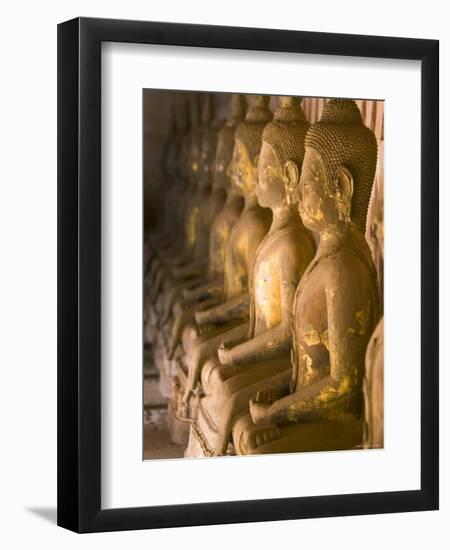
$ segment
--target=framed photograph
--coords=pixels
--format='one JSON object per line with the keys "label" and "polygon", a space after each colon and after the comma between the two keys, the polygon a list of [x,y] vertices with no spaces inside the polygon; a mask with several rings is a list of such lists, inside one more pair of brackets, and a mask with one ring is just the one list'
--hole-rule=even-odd
{"label": "framed photograph", "polygon": [[439,508],[438,386],[439,42],[433,40],[132,21],[79,18],[58,25],[58,525],[79,532],[89,532],[430,510]]}

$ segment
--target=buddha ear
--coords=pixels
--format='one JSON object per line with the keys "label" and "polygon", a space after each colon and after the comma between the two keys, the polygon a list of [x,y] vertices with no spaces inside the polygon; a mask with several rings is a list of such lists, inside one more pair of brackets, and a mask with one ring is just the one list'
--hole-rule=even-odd
{"label": "buddha ear", "polygon": [[335,181],[335,187],[337,191],[339,191],[342,196],[350,200],[350,203],[353,196],[353,177],[349,170],[344,166],[340,166],[336,172]]}
{"label": "buddha ear", "polygon": [[292,203],[294,194],[298,186],[299,181],[300,173],[298,166],[293,160],[287,160],[284,165],[284,170],[286,178],[286,184],[285,182],[286,191],[286,195],[288,203]]}
{"label": "buddha ear", "polygon": [[336,191],[336,195],[341,219],[349,220],[350,218],[352,200],[354,188],[353,176],[349,170],[344,166],[340,166],[337,171],[335,176],[334,183]]}

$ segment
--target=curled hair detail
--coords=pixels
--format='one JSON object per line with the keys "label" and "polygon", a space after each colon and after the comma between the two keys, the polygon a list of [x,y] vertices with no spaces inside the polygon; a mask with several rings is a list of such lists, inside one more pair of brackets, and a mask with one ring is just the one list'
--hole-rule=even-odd
{"label": "curled hair detail", "polygon": [[377,141],[372,131],[364,125],[359,108],[353,100],[345,99],[332,99],[326,103],[320,121],[310,127],[305,140],[305,146],[315,149],[321,157],[325,172],[326,184],[330,192],[336,194],[335,181],[336,171],[342,166],[346,167],[350,172],[354,181],[354,185],[351,209],[351,219],[365,233],[367,213],[375,174],[377,158]]}

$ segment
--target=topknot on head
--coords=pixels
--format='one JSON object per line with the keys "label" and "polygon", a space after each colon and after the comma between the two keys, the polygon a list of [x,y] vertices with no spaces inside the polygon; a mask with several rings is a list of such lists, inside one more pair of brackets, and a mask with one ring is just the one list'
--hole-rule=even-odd
{"label": "topknot on head", "polygon": [[286,161],[293,161],[301,168],[303,161],[305,149],[305,136],[310,126],[303,111],[301,106],[302,98],[291,96],[284,96],[280,98],[278,107],[275,112],[273,119],[265,128],[263,134],[263,141],[271,145],[282,167]]}
{"label": "topknot on head", "polygon": [[296,122],[306,122],[306,117],[301,106],[303,99],[302,97],[290,96],[280,96],[278,106],[274,114],[273,121],[278,121],[283,123]]}
{"label": "topknot on head", "polygon": [[350,99],[329,99],[324,107],[320,121],[324,123],[330,122],[330,123],[353,124],[359,124],[363,125],[362,117],[359,109],[356,103]]}
{"label": "topknot on head", "polygon": [[267,122],[272,119],[272,113],[269,108],[270,96],[260,95],[249,95],[248,98],[248,109],[245,117],[245,121],[250,122]]}
{"label": "topknot on head", "polygon": [[235,137],[246,149],[253,164],[255,164],[261,148],[262,140],[262,133],[267,123],[271,121],[273,116],[272,112],[269,108],[270,96],[257,96],[253,95],[248,97],[248,109],[244,120],[238,126],[236,132]]}

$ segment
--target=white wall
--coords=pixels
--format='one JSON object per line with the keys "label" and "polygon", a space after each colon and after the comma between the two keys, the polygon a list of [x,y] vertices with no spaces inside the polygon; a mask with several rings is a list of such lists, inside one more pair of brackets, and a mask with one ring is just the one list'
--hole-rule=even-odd
{"label": "white wall", "polygon": [[100,543],[112,548],[136,548],[193,547],[199,543],[210,548],[253,547],[271,548],[286,545],[298,547],[364,549],[391,547],[398,543],[409,550],[427,547],[445,548],[450,537],[447,525],[450,519],[450,465],[449,355],[448,342],[450,302],[448,286],[441,285],[441,401],[442,405],[441,440],[441,512],[297,521],[257,524],[79,536],[55,527],[47,518],[55,517],[56,493],[56,23],[79,15],[120,18],[267,27],[383,35],[436,38],[441,40],[441,256],[441,281],[450,281],[450,193],[448,183],[450,175],[450,111],[450,39],[445,2],[436,0],[426,2],[381,0],[371,3],[354,0],[310,2],[277,2],[269,9],[263,9],[266,2],[171,0],[160,2],[101,0],[67,0],[63,2],[7,2],[2,11],[1,54],[1,173],[0,224],[2,268],[0,272],[1,343],[0,416],[2,422],[0,452],[0,541],[4,548],[24,548],[28,545],[50,548],[97,548]]}

